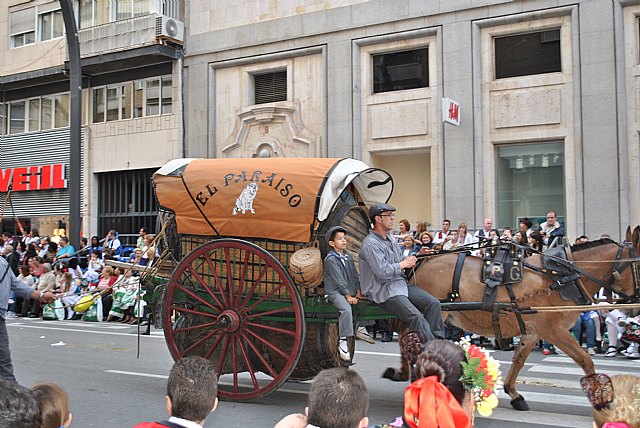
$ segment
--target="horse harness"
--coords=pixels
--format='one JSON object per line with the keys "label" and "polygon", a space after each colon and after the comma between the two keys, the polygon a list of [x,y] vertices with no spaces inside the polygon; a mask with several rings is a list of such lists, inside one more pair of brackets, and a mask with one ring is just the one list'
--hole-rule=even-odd
{"label": "horse harness", "polygon": [[[486,284],[480,309],[492,313],[492,324],[498,341],[502,340],[499,318],[500,313],[504,311],[504,306],[495,305],[498,286],[503,285],[507,290],[512,311],[515,315],[521,334],[526,334],[526,327],[522,317],[527,310],[519,307],[512,285],[523,281],[523,271],[525,267],[545,275],[552,281],[549,290],[559,292],[562,299],[572,300],[578,305],[586,305],[594,302],[580,281],[582,275],[607,290],[618,294],[624,302],[640,300],[640,268],[635,249],[631,243],[626,242],[619,245],[614,266],[607,282],[601,280],[575,265],[569,245],[553,248],[544,253],[533,251],[542,255],[543,266],[539,267],[524,261],[526,251],[532,252],[531,248],[512,243],[489,246],[485,248],[481,273],[481,281]],[[454,302],[460,299],[459,287],[461,274],[467,254],[467,251],[458,253],[453,275],[451,292],[447,295],[447,302]],[[631,268],[634,285],[633,295],[628,295],[616,289],[616,283],[627,268]],[[629,259],[622,261],[622,255],[625,247],[629,249]]]}

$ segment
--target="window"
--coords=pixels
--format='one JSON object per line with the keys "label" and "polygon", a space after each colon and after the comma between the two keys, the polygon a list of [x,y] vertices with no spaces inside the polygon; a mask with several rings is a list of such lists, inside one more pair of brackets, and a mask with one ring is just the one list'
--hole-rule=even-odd
{"label": "window", "polygon": [[93,104],[93,123],[105,122],[105,93],[106,87],[101,88],[94,88],[92,100]]}
{"label": "window", "polygon": [[149,0],[116,0],[116,20],[122,20],[144,15],[149,13]]}
{"label": "window", "polygon": [[390,53],[373,55],[373,69],[374,93],[429,87],[428,48],[419,49]]}
{"label": "window", "polygon": [[36,24],[35,15],[36,7],[25,9],[13,12],[10,13],[10,40],[11,48],[15,48],[35,43],[35,28]]}
{"label": "window", "polygon": [[69,100],[69,94],[60,94],[55,96],[55,127],[60,128],[69,126],[69,111],[70,107]]}
{"label": "window", "polygon": [[69,102],[70,98],[68,93],[62,93],[51,96],[45,96],[24,100],[9,102],[7,115],[9,119],[7,126],[8,132],[12,134],[26,132],[33,132],[55,128],[69,127],[70,110]]}
{"label": "window", "polygon": [[41,129],[44,130],[51,129],[53,125],[53,99],[50,97],[42,97],[41,102]]}
{"label": "window", "polygon": [[159,105],[160,106],[160,79],[149,79],[146,82],[145,92],[146,112],[146,116],[157,115],[160,113]]}
{"label": "window", "polygon": [[62,37],[64,29],[62,10],[56,10],[39,14],[39,41],[45,41],[57,38]]}
{"label": "window", "polygon": [[135,17],[149,14],[151,6],[149,0],[80,0],[79,10],[80,22],[80,28],[86,28],[120,20],[130,19]]}
{"label": "window", "polygon": [[496,178],[497,183],[498,225],[501,229],[506,226],[518,228],[518,218],[525,217],[544,217],[549,210],[555,210],[560,217],[564,215],[565,198],[564,183],[564,152],[563,143],[545,143],[501,146],[497,150]]}
{"label": "window", "polygon": [[496,79],[557,72],[562,72],[560,42],[560,28],[555,29],[495,38],[495,73]]}
{"label": "window", "polygon": [[104,24],[113,20],[110,17],[110,0],[80,0],[79,8],[80,22],[80,28],[86,28]]}
{"label": "window", "polygon": [[285,70],[254,75],[254,104],[258,104],[269,103],[287,100],[287,71]]}
{"label": "window", "polygon": [[40,128],[40,98],[38,98],[29,100],[29,122],[28,131],[38,131]]}
{"label": "window", "polygon": [[161,89],[162,99],[161,114],[167,114],[172,113],[172,105],[173,101],[172,97],[173,93],[172,76],[163,76],[161,79]]}
{"label": "window", "polygon": [[133,101],[134,105],[133,110],[135,118],[143,117],[144,97],[144,81],[138,81],[134,82],[134,88],[135,88]]}
{"label": "window", "polygon": [[119,105],[120,99],[119,92],[119,87],[109,87],[109,85],[106,89],[106,120],[111,121],[118,120],[120,110]]}
{"label": "window", "polygon": [[9,103],[9,133],[12,134],[21,133],[25,132],[25,102],[23,101]]}
{"label": "window", "polygon": [[92,122],[96,123],[134,118],[164,114],[168,114],[172,112],[173,93],[172,76],[167,76],[117,84],[93,89],[92,108]]}

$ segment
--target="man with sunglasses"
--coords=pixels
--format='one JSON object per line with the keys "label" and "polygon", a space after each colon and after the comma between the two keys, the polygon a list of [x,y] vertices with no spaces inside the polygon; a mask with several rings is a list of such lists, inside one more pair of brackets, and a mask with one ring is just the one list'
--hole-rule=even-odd
{"label": "man with sunglasses", "polygon": [[400,248],[392,234],[394,223],[394,207],[387,204],[375,204],[370,207],[369,216],[374,227],[363,241],[359,253],[360,280],[362,293],[389,312],[393,314],[409,325],[409,330],[420,332],[426,341],[445,337],[445,330],[439,301],[425,291],[413,285],[408,284],[403,271],[408,268],[414,267],[417,261],[416,257],[412,255],[403,258],[402,252]]}

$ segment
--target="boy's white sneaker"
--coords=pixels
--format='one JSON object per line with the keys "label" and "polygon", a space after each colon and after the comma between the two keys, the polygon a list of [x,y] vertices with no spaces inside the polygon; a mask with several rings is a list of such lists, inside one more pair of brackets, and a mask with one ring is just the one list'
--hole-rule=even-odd
{"label": "boy's white sneaker", "polygon": [[347,361],[347,362],[351,361],[351,357],[348,346],[348,342],[346,338],[340,338],[338,349],[339,354],[342,360]]}

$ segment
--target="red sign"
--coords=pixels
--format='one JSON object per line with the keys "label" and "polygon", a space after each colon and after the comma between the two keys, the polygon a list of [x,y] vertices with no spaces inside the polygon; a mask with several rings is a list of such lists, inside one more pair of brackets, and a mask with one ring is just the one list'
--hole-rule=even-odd
{"label": "red sign", "polygon": [[39,190],[60,189],[67,188],[68,184],[65,178],[65,168],[64,164],[52,164],[47,165],[23,167],[0,169],[0,192],[7,192],[10,186],[13,191],[28,191]]}
{"label": "red sign", "polygon": [[443,112],[443,121],[458,126],[460,125],[460,105],[457,101],[447,98],[443,98],[443,102],[442,106]]}

